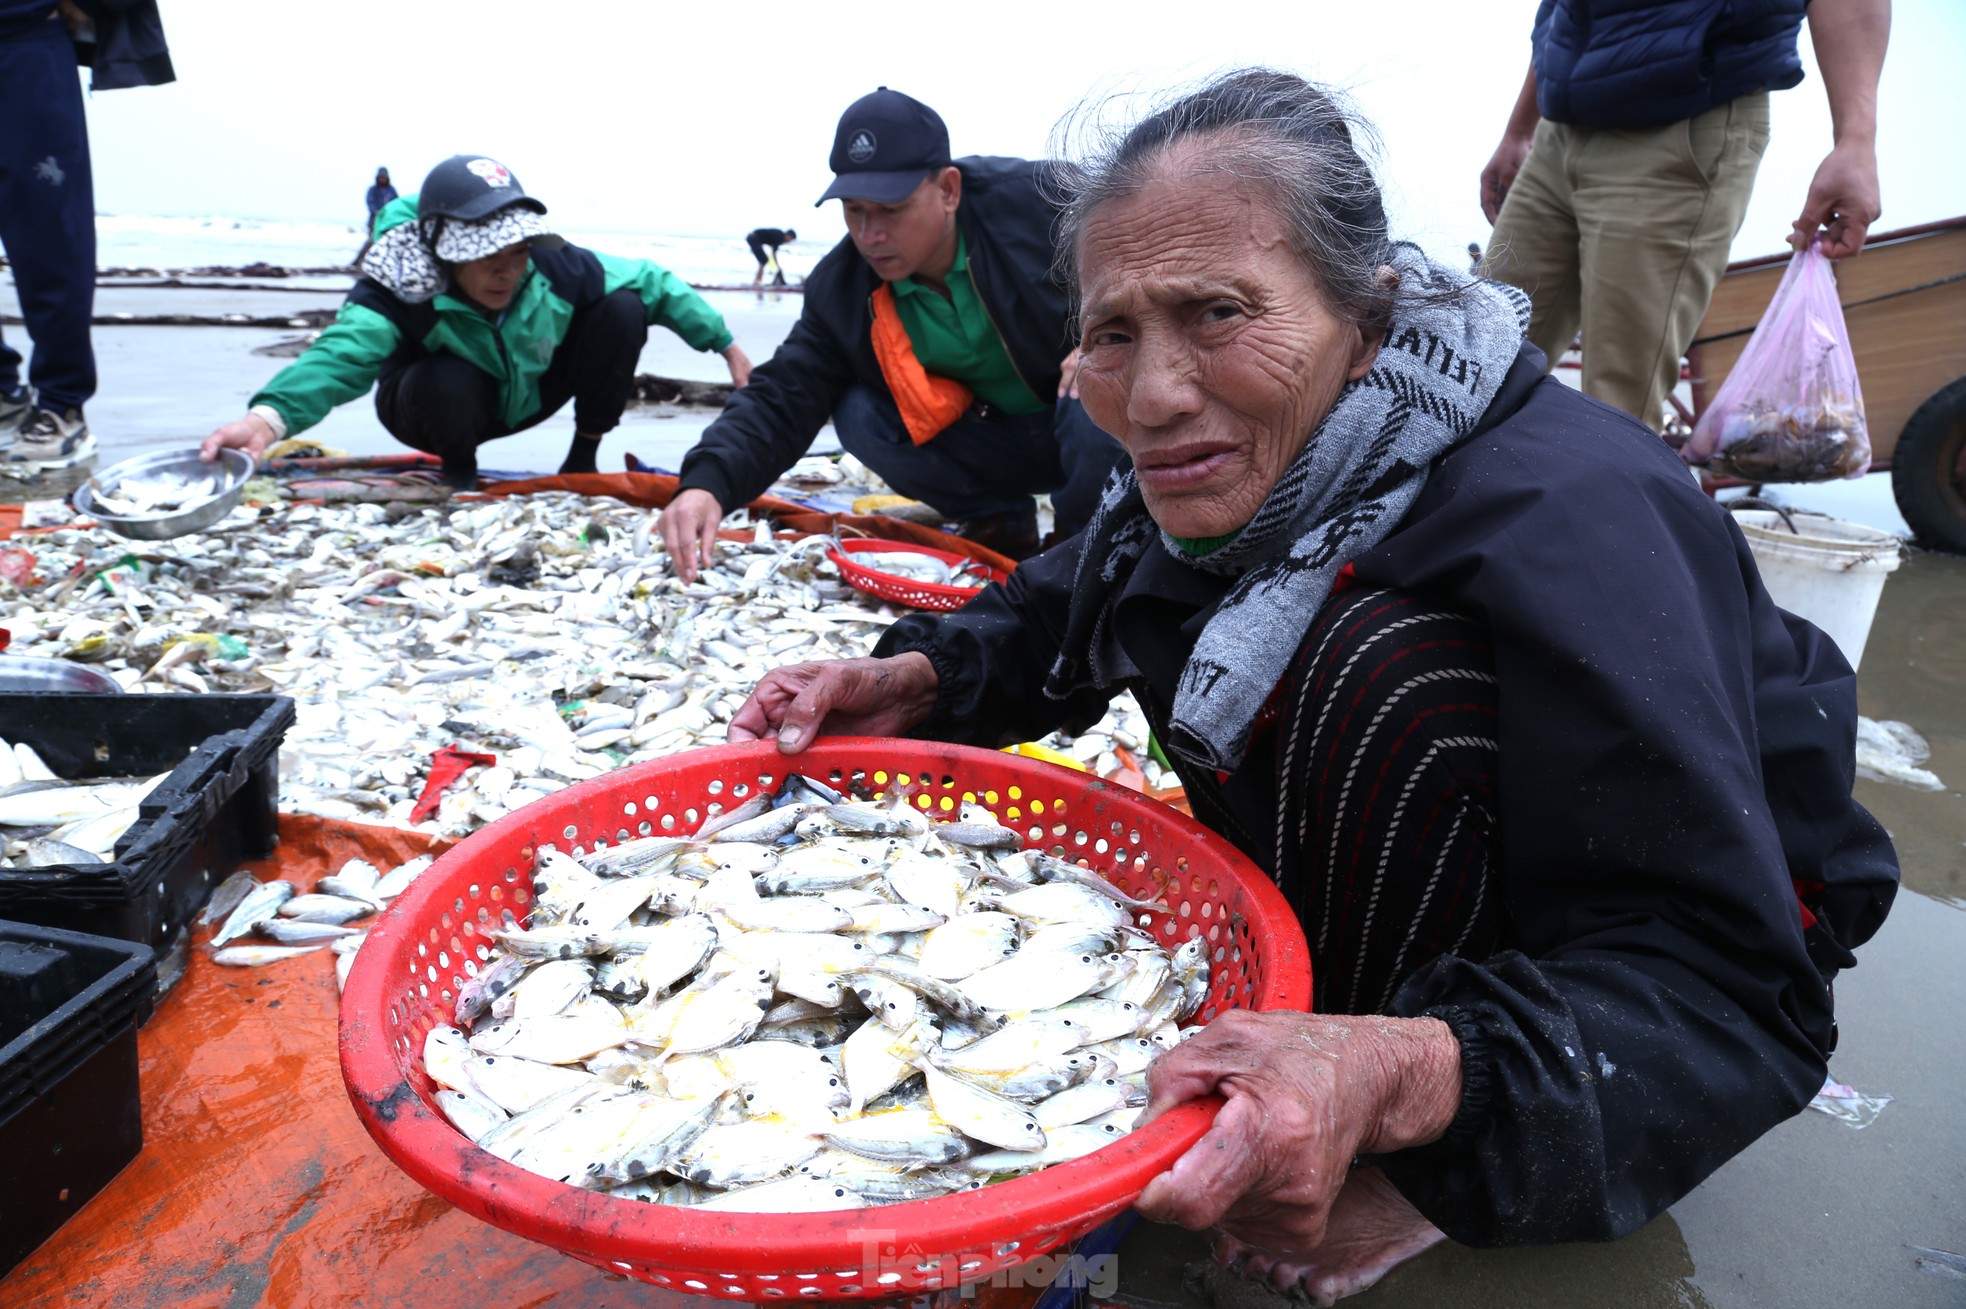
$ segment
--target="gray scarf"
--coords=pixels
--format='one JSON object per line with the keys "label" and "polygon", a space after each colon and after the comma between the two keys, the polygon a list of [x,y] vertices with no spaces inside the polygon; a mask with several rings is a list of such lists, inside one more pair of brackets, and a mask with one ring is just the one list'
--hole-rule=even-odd
{"label": "gray scarf", "polygon": [[1366,377],[1348,385],[1248,524],[1227,545],[1204,557],[1190,558],[1150,518],[1133,473],[1116,474],[1086,530],[1063,646],[1046,682],[1046,693],[1061,698],[1084,688],[1107,689],[1131,671],[1111,638],[1110,610],[1152,538],[1187,565],[1236,580],[1190,653],[1178,683],[1166,747],[1201,767],[1226,771],[1240,765],[1257,715],[1280,680],[1344,566],[1393,531],[1415,500],[1434,462],[1473,430],[1515,359],[1529,323],[1530,299],[1517,289],[1433,264],[1415,246],[1398,245],[1390,263],[1400,279],[1397,303],[1377,358]]}

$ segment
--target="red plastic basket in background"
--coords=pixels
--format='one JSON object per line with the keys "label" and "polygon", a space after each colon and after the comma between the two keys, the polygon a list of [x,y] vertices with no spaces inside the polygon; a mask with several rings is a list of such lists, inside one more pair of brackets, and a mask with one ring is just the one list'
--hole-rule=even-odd
{"label": "red plastic basket in background", "polygon": [[854,540],[840,542],[827,553],[851,585],[878,598],[922,609],[949,611],[959,609],[982,592],[982,587],[969,588],[917,581],[879,570],[879,554],[904,552],[928,555],[956,567],[967,565],[997,585],[1008,580],[1008,574],[959,554],[912,543],[878,540]]}
{"label": "red plastic basket in background", "polygon": [[608,774],[542,799],[475,833],[438,859],[384,915],[357,958],[341,1004],[340,1041],[344,1078],[359,1117],[386,1153],[421,1184],[474,1216],[607,1269],[676,1290],[737,1300],[888,1298],[979,1281],[1075,1239],[1123,1209],[1205,1132],[1218,1104],[1188,1104],[1087,1158],[961,1195],[849,1211],[787,1215],[706,1212],[615,1198],[527,1172],[477,1148],[441,1116],[422,1064],[423,1040],[433,1026],[451,1021],[457,987],[489,957],[487,932],[527,917],[535,852],[548,845],[577,854],[644,834],[693,832],[703,820],[799,771],[842,787],[917,786],[912,802],[941,817],[973,797],[1026,834],[1028,843],[1080,861],[1142,898],[1162,897],[1170,912],[1138,917],[1170,947],[1199,936],[1213,942],[1213,983],[1199,1022],[1227,1008],[1307,1010],[1311,993],[1307,945],[1290,907],[1268,878],[1225,840],[1166,806],[1084,774],[1016,755],[938,743],[847,738],[825,741],[793,759],[766,743],[705,749]]}

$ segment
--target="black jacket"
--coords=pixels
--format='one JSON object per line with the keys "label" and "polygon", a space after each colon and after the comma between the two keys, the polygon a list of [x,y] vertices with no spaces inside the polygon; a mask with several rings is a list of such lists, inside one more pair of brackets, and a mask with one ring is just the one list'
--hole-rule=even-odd
{"label": "black jacket", "polygon": [[[683,461],[679,489],[706,489],[728,510],[757,497],[807,450],[841,395],[855,383],[887,391],[871,342],[871,298],[882,281],[846,238],[806,278],[801,318],[770,360],[759,366]],[[1039,188],[1044,163],[1011,158],[976,156],[955,161],[964,181],[957,221],[966,243],[970,277],[1020,376],[1037,396],[1050,396],[1058,389],[1061,361],[1070,350],[1067,295],[1053,273],[1053,229],[1058,210]]]}
{"label": "black jacket", "polygon": [[78,65],[91,68],[91,92],[164,84],[176,80],[156,0],[79,0],[80,7],[95,21],[94,43],[76,43]]}
{"label": "black jacket", "polygon": [[[1481,961],[1442,955],[1404,980],[1392,1010],[1446,1018],[1462,1042],[1464,1091],[1460,1114],[1444,1140],[1382,1160],[1402,1192],[1451,1237],[1476,1246],[1613,1238],[1634,1230],[1775,1124],[1798,1111],[1821,1085],[1834,1034],[1828,981],[1882,920],[1896,886],[1896,858],[1881,827],[1851,799],[1856,678],[1826,636],[1773,606],[1731,517],[1700,494],[1676,456],[1639,424],[1542,376],[1541,355],[1527,347],[1476,433],[1440,461],[1401,526],[1353,562],[1360,583],[1436,595],[1481,619],[1489,630],[1500,687],[1500,858],[1515,949]],[[1077,547],[1070,542],[1032,560],[957,615],[897,621],[876,653],[922,649],[944,679],[926,734],[994,746],[1098,713],[1100,697],[1047,702],[1040,689],[1063,632]],[[1115,634],[1143,676],[1135,692],[1164,710],[1189,646],[1222,594],[1223,583],[1150,549],[1116,604]],[[1276,779],[1245,766],[1218,796],[1245,829],[1271,830]],[[1795,885],[1815,883],[1815,926],[1803,931]],[[1275,852],[1244,840],[1256,862],[1275,869]]]}

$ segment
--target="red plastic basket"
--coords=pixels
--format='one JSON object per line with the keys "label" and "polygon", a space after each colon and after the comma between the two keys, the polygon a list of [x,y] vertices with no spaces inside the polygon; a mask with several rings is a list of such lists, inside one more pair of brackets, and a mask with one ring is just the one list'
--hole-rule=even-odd
{"label": "red plastic basket", "polygon": [[970,565],[987,573],[992,583],[1001,584],[1009,579],[1006,573],[956,553],[910,543],[879,540],[855,540],[841,542],[827,553],[849,583],[862,591],[885,600],[922,609],[949,611],[959,609],[980,594],[983,588],[965,588],[913,580],[880,571],[877,557],[884,553],[903,552],[929,555],[953,566]]}
{"label": "red plastic basket", "polygon": [[935,743],[842,737],[788,759],[767,743],[705,749],[609,774],[536,802],[481,830],[440,857],[384,915],[357,958],[341,1004],[340,1043],[344,1079],[359,1116],[382,1149],[423,1186],[477,1217],[607,1269],[676,1290],[737,1300],[888,1298],[978,1281],[1072,1241],[1125,1208],[1207,1130],[1218,1104],[1189,1104],[1086,1158],[961,1195],[849,1211],[791,1215],[704,1212],[616,1198],[535,1175],[479,1149],[441,1117],[420,1056],[428,1030],[451,1019],[456,990],[489,954],[486,933],[527,916],[535,851],[548,845],[575,853],[644,834],[693,831],[706,818],[797,771],[840,784],[919,786],[914,802],[941,815],[974,796],[1041,847],[1077,859],[1145,899],[1161,895],[1172,911],[1138,919],[1170,946],[1198,936],[1214,942],[1214,980],[1201,1022],[1226,1008],[1307,1009],[1312,995],[1307,945],[1294,914],[1268,877],[1225,840],[1164,805],[1092,777],[1017,755]]}

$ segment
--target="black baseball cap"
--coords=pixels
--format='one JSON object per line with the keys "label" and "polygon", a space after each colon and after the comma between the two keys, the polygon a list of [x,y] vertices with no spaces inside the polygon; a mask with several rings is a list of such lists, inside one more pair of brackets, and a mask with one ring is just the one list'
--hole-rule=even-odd
{"label": "black baseball cap", "polygon": [[426,175],[419,193],[419,214],[421,218],[442,217],[463,221],[478,221],[513,205],[541,214],[548,212],[544,203],[526,193],[514,174],[497,161],[484,156],[459,154],[439,163]]}
{"label": "black baseball cap", "polygon": [[909,196],[930,172],[952,164],[947,128],[936,111],[907,95],[884,86],[854,102],[840,118],[828,164],[837,176],[815,206],[835,198],[863,199],[882,204],[894,204]]}

